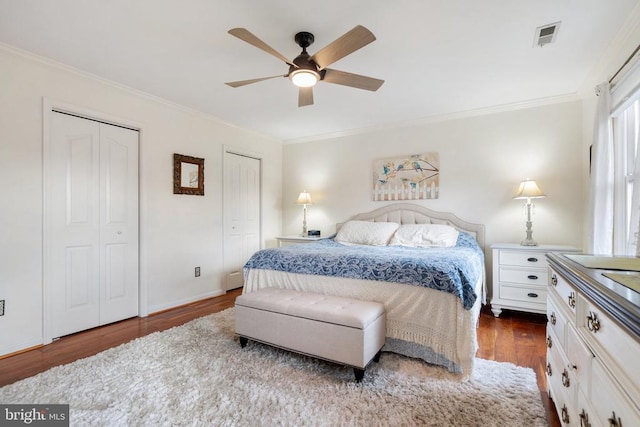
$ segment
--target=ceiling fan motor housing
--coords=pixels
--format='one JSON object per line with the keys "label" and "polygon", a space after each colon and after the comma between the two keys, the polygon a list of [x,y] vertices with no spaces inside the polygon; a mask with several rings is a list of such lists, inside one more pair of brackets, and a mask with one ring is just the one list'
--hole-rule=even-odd
{"label": "ceiling fan motor housing", "polygon": [[298,32],[294,38],[297,44],[303,49],[301,53],[292,61],[293,65],[289,68],[289,74],[294,71],[299,69],[308,70],[318,73],[319,67],[317,63],[311,59],[311,56],[307,53],[306,48],[313,44],[314,40],[314,34],[307,32]]}
{"label": "ceiling fan motor housing", "polygon": [[314,34],[307,32],[298,32],[294,38],[295,42],[304,50],[292,61],[293,65],[290,66],[288,76],[293,82],[293,76],[298,73],[305,72],[314,74],[316,77],[316,81],[320,80],[324,77],[324,73],[320,73],[318,65],[307,52],[306,48],[314,42]]}
{"label": "ceiling fan motor housing", "polygon": [[311,45],[314,41],[314,36],[312,33],[306,32],[299,32],[295,35],[294,39],[297,44],[304,49],[305,49]]}

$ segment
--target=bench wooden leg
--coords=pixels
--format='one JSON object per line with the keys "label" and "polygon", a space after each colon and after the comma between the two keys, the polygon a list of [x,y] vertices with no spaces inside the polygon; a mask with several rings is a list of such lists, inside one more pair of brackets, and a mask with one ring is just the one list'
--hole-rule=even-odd
{"label": "bench wooden leg", "polygon": [[247,345],[248,341],[249,340],[245,337],[241,337],[243,336],[239,337],[241,348],[243,348]]}
{"label": "bench wooden leg", "polygon": [[365,371],[365,369],[356,368],[354,367],[353,369],[356,381],[357,382],[359,383],[363,379]]}
{"label": "bench wooden leg", "polygon": [[381,355],[381,350],[379,350],[376,354],[373,359],[374,362],[378,363],[380,359]]}

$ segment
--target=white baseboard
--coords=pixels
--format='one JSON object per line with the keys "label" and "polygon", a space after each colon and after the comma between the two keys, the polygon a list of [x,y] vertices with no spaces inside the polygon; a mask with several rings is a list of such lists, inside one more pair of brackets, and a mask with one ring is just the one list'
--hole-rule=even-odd
{"label": "white baseboard", "polygon": [[186,299],[175,301],[168,303],[159,305],[149,306],[148,309],[149,315],[184,305],[198,301],[222,295],[226,293],[224,290],[221,289],[191,297]]}
{"label": "white baseboard", "polygon": [[30,348],[39,346],[43,345],[43,340],[32,340],[19,343],[6,347],[0,348],[0,357],[25,350]]}
{"label": "white baseboard", "polygon": [[[150,314],[166,310],[191,303],[202,300],[222,295],[226,293],[224,290],[219,289],[208,293],[198,295],[190,298],[156,306],[152,306],[149,310]],[[42,340],[30,340],[24,342],[18,343],[5,347],[0,347],[0,357],[31,348],[43,345],[44,341]]]}

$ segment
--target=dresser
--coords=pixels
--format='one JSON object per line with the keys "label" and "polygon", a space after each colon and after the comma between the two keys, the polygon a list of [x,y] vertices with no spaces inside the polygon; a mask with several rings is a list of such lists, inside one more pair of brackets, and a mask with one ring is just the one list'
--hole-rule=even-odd
{"label": "dresser", "polygon": [[542,314],[546,313],[548,264],[545,256],[547,252],[559,251],[564,252],[578,252],[576,248],[570,246],[550,245],[526,246],[513,243],[495,243],[491,245],[493,262],[493,279],[491,307],[494,316],[499,317],[503,309],[508,309]]}
{"label": "dresser", "polygon": [[318,237],[312,236],[314,237],[291,236],[281,236],[276,238],[279,247],[288,246],[288,245],[304,243],[309,243],[314,242],[322,238],[318,236]]}
{"label": "dresser", "polygon": [[[640,425],[640,294],[603,275],[610,271],[596,268],[588,268],[575,260],[584,260],[585,255],[552,253],[547,255],[549,265],[547,303],[547,387],[563,425],[587,427],[604,426],[624,427]],[[621,272],[625,274],[639,275],[635,273]]]}

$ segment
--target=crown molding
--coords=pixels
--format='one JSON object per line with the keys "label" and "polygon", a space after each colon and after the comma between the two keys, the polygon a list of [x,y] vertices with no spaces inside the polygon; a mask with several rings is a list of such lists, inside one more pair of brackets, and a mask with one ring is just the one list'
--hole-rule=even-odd
{"label": "crown molding", "polygon": [[419,126],[441,122],[461,119],[486,115],[555,104],[577,101],[582,100],[578,93],[571,93],[562,95],[499,105],[470,110],[463,111],[430,116],[408,120],[367,127],[351,129],[299,138],[284,140],[282,144],[286,145],[310,142],[371,133],[385,131],[393,129]]}
{"label": "crown molding", "polygon": [[219,118],[210,114],[182,105],[166,99],[140,90],[74,67],[14,46],[0,42],[0,50],[13,55],[53,68],[64,71],[95,82],[145,99],[198,118],[236,129],[274,141],[281,142],[278,138],[244,128],[230,122],[226,122]]}

